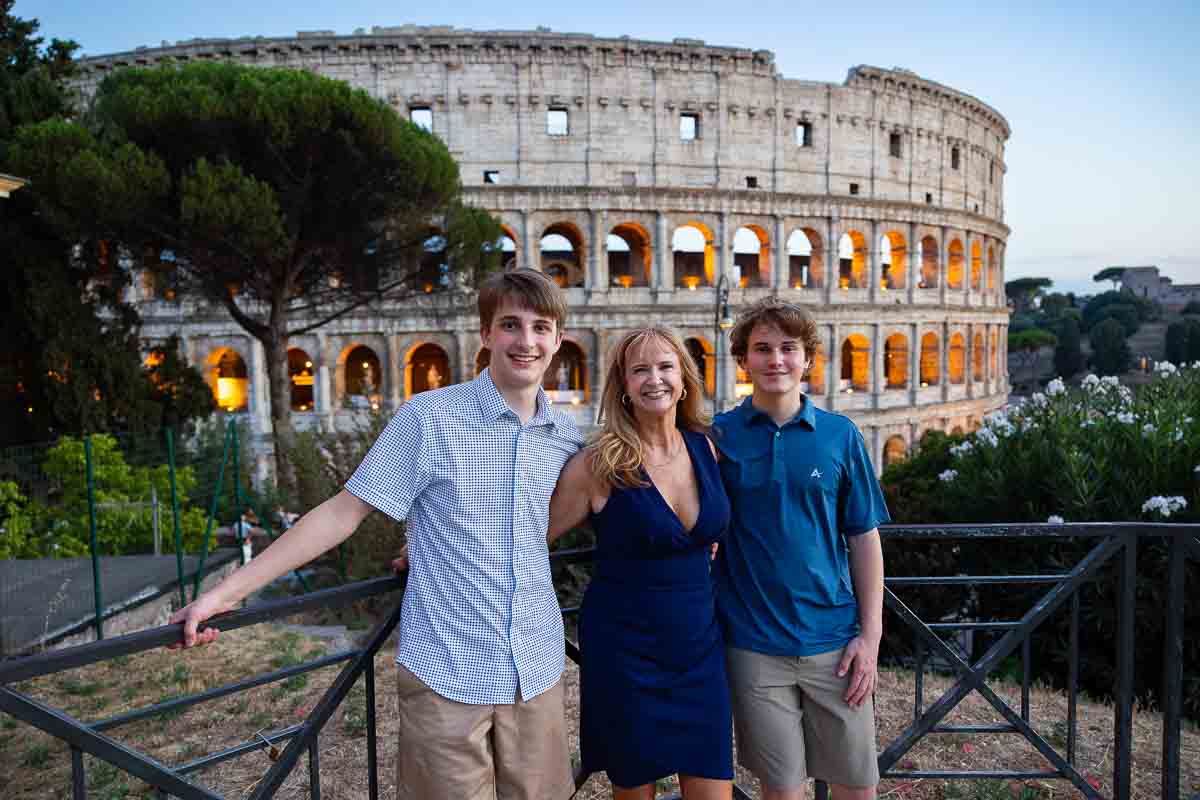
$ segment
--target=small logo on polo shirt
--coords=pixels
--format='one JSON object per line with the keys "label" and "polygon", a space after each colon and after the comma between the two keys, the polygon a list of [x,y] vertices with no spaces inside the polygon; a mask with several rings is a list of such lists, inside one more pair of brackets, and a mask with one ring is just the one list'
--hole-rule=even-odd
{"label": "small logo on polo shirt", "polygon": [[824,477],[818,468],[814,467],[809,477],[818,478]]}

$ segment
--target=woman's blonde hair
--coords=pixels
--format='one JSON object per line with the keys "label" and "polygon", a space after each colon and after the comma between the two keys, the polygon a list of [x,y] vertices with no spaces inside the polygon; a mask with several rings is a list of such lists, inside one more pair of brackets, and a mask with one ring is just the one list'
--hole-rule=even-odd
{"label": "woman's blonde hair", "polygon": [[616,487],[642,487],[650,485],[642,476],[643,447],[631,406],[624,403],[626,371],[630,352],[650,342],[660,343],[675,353],[679,362],[685,394],[677,404],[676,425],[679,429],[708,433],[709,419],[704,410],[704,386],[697,366],[678,334],[669,328],[656,325],[628,332],[610,352],[600,407],[601,431],[588,446],[589,461],[594,479],[606,485]]}

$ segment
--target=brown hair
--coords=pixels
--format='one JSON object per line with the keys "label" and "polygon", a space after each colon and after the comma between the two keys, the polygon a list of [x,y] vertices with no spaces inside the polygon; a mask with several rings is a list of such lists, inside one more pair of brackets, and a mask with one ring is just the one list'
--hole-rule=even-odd
{"label": "brown hair", "polygon": [[687,394],[677,403],[676,424],[679,429],[709,433],[709,420],[705,412],[704,387],[698,368],[677,333],[666,327],[656,325],[628,332],[612,350],[609,357],[600,407],[601,431],[588,447],[589,461],[594,478],[604,484],[617,487],[640,487],[649,485],[642,477],[643,454],[642,443],[632,410],[622,399],[625,393],[625,376],[629,353],[635,348],[652,341],[663,344],[675,353],[679,361],[682,377],[682,384]]}
{"label": "brown hair", "polygon": [[812,315],[804,308],[797,304],[782,301],[775,297],[767,297],[750,305],[739,314],[730,335],[731,341],[730,353],[737,358],[744,358],[748,351],[750,337],[755,327],[760,324],[776,327],[787,335],[801,340],[807,359],[814,360],[820,348],[817,325]]}
{"label": "brown hair", "polygon": [[519,307],[555,320],[558,334],[563,331],[567,315],[567,303],[562,291],[549,277],[538,271],[526,267],[494,274],[486,279],[479,288],[478,307],[481,328],[486,331],[490,328],[494,315],[505,299],[511,300]]}

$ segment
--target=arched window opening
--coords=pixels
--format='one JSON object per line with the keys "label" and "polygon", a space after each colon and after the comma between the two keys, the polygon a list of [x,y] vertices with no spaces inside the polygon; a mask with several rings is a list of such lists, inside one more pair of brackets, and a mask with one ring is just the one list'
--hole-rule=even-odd
{"label": "arched window opening", "polygon": [[918,288],[930,289],[939,287],[939,247],[937,241],[931,236],[926,236],[921,241],[921,275]]}
{"label": "arched window opening", "polygon": [[789,272],[789,286],[794,289],[819,288],[823,286],[823,270],[824,260],[821,239],[816,231],[806,228],[793,232],[787,241]]}
{"label": "arched window opening", "polygon": [[290,407],[292,411],[307,412],[315,410],[314,386],[315,370],[314,365],[310,357],[304,350],[297,348],[290,348],[287,353],[290,390]]}
{"label": "arched window opening", "polygon": [[844,290],[854,288],[866,288],[868,279],[866,266],[867,244],[865,237],[857,231],[849,231],[841,236],[838,247],[839,261],[839,272],[838,287]]}
{"label": "arched window opening", "polygon": [[380,359],[370,347],[360,345],[353,348],[348,354],[344,363],[345,379],[345,395],[344,404],[351,409],[370,409],[378,410],[381,397],[381,376]]}
{"label": "arched window opening", "polygon": [[738,283],[742,288],[770,286],[770,248],[768,235],[761,228],[752,225],[738,228],[734,236],[733,244],[734,262],[740,276]]}
{"label": "arched window opening", "polygon": [[964,248],[961,240],[956,238],[950,241],[947,274],[947,286],[952,289],[963,289],[964,258]]}
{"label": "arched window opening", "polygon": [[951,336],[948,357],[949,380],[953,384],[963,384],[965,379],[965,341],[961,333],[956,333]]}
{"label": "arched window opening", "polygon": [[984,339],[981,333],[976,333],[972,342],[972,364],[973,380],[981,383],[984,379]]}
{"label": "arched window opening", "polygon": [[247,368],[244,359],[232,348],[225,348],[215,352],[209,357],[210,373],[210,380],[217,406],[228,412],[236,412],[246,410],[248,403],[248,393],[249,385]]}
{"label": "arched window opening", "polygon": [[999,339],[997,330],[993,330],[991,336],[990,361],[990,373],[995,379],[999,379],[1001,374],[998,368],[998,349]]}
{"label": "arched window opening", "polygon": [[989,246],[988,251],[987,290],[994,290],[996,286],[997,269],[995,251],[994,246]]}
{"label": "arched window opening", "polygon": [[700,374],[701,381],[705,388],[706,393],[711,396],[714,390],[714,371],[711,366],[713,355],[710,347],[704,340],[693,337],[685,340],[685,345]]}
{"label": "arched window opening", "polygon": [[880,288],[886,290],[901,289],[905,288],[908,265],[907,244],[903,235],[896,231],[888,231],[881,237],[879,242],[881,265]]}
{"label": "arched window opening", "polygon": [[711,231],[699,223],[689,223],[676,229],[672,237],[672,253],[676,286],[693,290],[701,286],[714,286],[714,261],[713,238]]}
{"label": "arched window opening", "polygon": [[859,334],[852,334],[844,340],[841,352],[841,387],[843,391],[867,391],[870,387],[870,347],[867,338]]}
{"label": "arched window opening", "polygon": [[582,404],[586,399],[586,361],[583,351],[576,343],[564,339],[545,376],[543,386],[552,402],[576,405]]}
{"label": "arched window opening", "polygon": [[889,438],[885,443],[883,454],[883,466],[886,467],[897,463],[903,460],[907,454],[907,445],[902,436],[897,435]]}
{"label": "arched window opening", "polygon": [[649,234],[639,225],[632,223],[626,223],[614,227],[606,238],[606,247],[611,285],[627,288],[649,286],[651,281],[652,259],[652,251]]}
{"label": "arched window opening", "polygon": [[920,387],[925,387],[937,385],[940,379],[940,355],[938,337],[932,333],[926,333],[921,340],[920,367]]}
{"label": "arched window opening", "polygon": [[583,239],[576,227],[570,223],[560,222],[549,226],[542,235],[539,245],[542,271],[555,280],[561,288],[584,286]]}
{"label": "arched window opening", "polygon": [[908,383],[908,345],[906,337],[901,334],[893,334],[885,340],[885,365],[886,389],[906,388]]}
{"label": "arched window opening", "polygon": [[807,382],[802,385],[803,392],[810,395],[825,395],[825,369],[826,359],[824,354],[819,347],[817,352],[811,355],[811,365],[807,377]]}
{"label": "arched window opening", "polygon": [[448,355],[442,347],[431,343],[426,343],[415,347],[410,353],[406,365],[406,384],[407,396],[411,397],[421,392],[441,388],[452,383],[450,365]]}
{"label": "arched window opening", "polygon": [[975,291],[980,291],[983,287],[983,264],[982,247],[978,241],[973,241],[971,247],[971,289]]}

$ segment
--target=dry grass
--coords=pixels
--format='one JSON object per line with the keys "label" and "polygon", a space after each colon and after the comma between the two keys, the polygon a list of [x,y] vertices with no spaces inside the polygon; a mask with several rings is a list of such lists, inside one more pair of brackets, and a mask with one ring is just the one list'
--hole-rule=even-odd
{"label": "dry grass", "polygon": [[[95,720],[179,694],[199,691],[325,652],[325,643],[266,625],[224,634],[219,644],[180,655],[159,650],[31,681],[18,688],[85,720]],[[258,729],[277,729],[299,722],[336,676],[337,666],[286,683],[263,687],[196,707],[171,719],[143,721],[111,732],[117,740],[172,765],[249,740]],[[0,716],[0,770],[5,777],[4,797],[16,800],[69,797],[69,753],[64,745],[5,716]],[[942,735],[929,736],[901,760],[901,769],[1045,769],[1046,761],[1018,735]],[[357,689],[327,726],[321,738],[322,796],[330,800],[364,800],[367,796],[364,694]],[[880,797],[982,800],[989,798],[1070,798],[1082,795],[1064,781],[1029,781],[1011,786],[1000,782],[884,781]],[[1078,760],[1080,772],[1097,780],[1103,795],[1111,792],[1113,715],[1110,706],[1080,700]],[[1160,797],[1161,720],[1158,714],[1137,710],[1134,717],[1133,799]],[[891,741],[912,719],[913,678],[909,672],[883,672],[877,699],[880,743]],[[390,647],[376,661],[382,797],[392,797],[392,755],[396,715]],[[197,778],[228,798],[244,798],[270,765],[266,754],[257,752],[212,768]],[[1031,715],[1034,727],[1061,751],[1065,750],[1066,698],[1055,691],[1034,688]],[[151,796],[145,784],[89,758],[90,797],[108,800]],[[1184,797],[1200,790],[1200,733],[1192,727],[1184,733],[1181,757]],[[945,722],[965,724],[1002,721],[978,694],[972,694]],[[565,677],[572,748],[577,750],[578,673],[572,666]],[[277,797],[290,800],[308,797],[306,764],[300,763]],[[577,796],[582,800],[608,797],[609,788],[602,776],[593,776]],[[927,676],[927,702],[932,702],[951,681]],[[993,684],[998,693],[1019,709],[1020,687]],[[757,787],[749,775],[739,775],[739,781],[757,797]]]}

